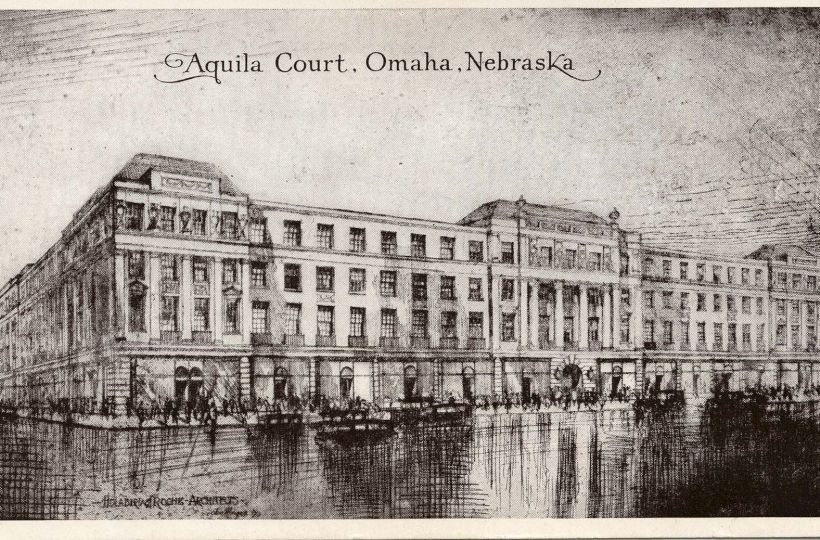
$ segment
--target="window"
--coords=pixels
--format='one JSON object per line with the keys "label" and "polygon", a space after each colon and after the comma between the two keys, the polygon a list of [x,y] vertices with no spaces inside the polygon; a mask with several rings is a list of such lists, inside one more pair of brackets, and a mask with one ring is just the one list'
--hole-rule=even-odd
{"label": "window", "polygon": [[812,349],[816,347],[817,343],[817,334],[815,325],[811,325],[807,327],[807,346]]}
{"label": "window", "polygon": [[468,327],[468,337],[474,339],[479,339],[483,338],[483,312],[469,312]]}
{"label": "window", "polygon": [[334,226],[327,224],[317,224],[317,243],[319,248],[330,249],[334,249]]}
{"label": "window", "polygon": [[681,292],[680,301],[680,309],[685,311],[689,311],[690,308],[689,303],[689,293],[687,292]]}
{"label": "window", "polygon": [[515,340],[515,313],[502,313],[502,317],[501,340],[507,342]]}
{"label": "window", "polygon": [[672,291],[663,291],[662,294],[662,304],[664,309],[671,309],[672,307],[672,298],[673,294]]}
{"label": "window", "polygon": [[781,273],[778,273],[778,283],[780,287],[780,288],[785,289],[787,288],[787,273],[783,272],[779,272]]}
{"label": "window", "polygon": [[441,276],[440,287],[440,298],[443,300],[455,300],[455,276]]}
{"label": "window", "polygon": [[800,321],[800,301],[796,300],[792,300],[791,303],[791,313],[790,313],[792,321]]}
{"label": "window", "polygon": [[235,259],[223,259],[223,284],[232,284],[239,283],[239,262]]}
{"label": "window", "polygon": [[250,221],[250,242],[256,244],[265,244],[267,241],[267,222],[266,218],[257,218]]}
{"label": "window", "polygon": [[717,284],[721,283],[721,280],[722,266],[718,265],[713,265],[713,282]]}
{"label": "window", "polygon": [[727,311],[731,313],[735,312],[735,297],[731,295],[727,295],[726,299]]}
{"label": "window", "polygon": [[705,328],[706,322],[697,322],[697,343],[702,346],[706,346],[706,332]]}
{"label": "window", "polygon": [[723,348],[722,329],[723,326],[722,323],[714,323],[714,349],[718,350]]}
{"label": "window", "polygon": [[741,304],[742,313],[747,314],[751,314],[751,297],[745,296],[743,296],[741,300]]}
{"label": "window", "polygon": [[730,350],[734,350],[737,346],[736,333],[736,323],[730,323],[727,325],[728,339],[728,346]]}
{"label": "window", "polygon": [[721,310],[721,296],[718,294],[714,294],[713,297],[713,311],[716,312],[720,312]]}
{"label": "window", "polygon": [[382,296],[389,297],[396,297],[396,284],[397,278],[396,271],[392,271],[382,270],[380,273],[380,291]]}
{"label": "window", "polygon": [[765,323],[760,323],[762,324],[758,324],[756,339],[758,349],[762,349],[764,347],[765,333]]}
{"label": "window", "polygon": [[284,232],[283,245],[291,247],[298,247],[302,245],[301,223],[300,221],[284,220]]}
{"label": "window", "polygon": [[620,323],[620,343],[628,343],[630,340],[630,320],[629,315],[622,315]]}
{"label": "window", "polygon": [[241,298],[225,298],[225,317],[224,334],[238,334],[240,330],[239,318],[241,303]]}
{"label": "window", "polygon": [[631,298],[629,289],[623,289],[622,287],[621,292],[621,305],[624,306],[631,306]]}
{"label": "window", "polygon": [[174,232],[175,226],[175,222],[176,208],[168,206],[161,206],[160,219],[160,230],[167,232]]}
{"label": "window", "polygon": [[590,270],[595,271],[602,271],[602,257],[601,253],[595,252],[591,252],[590,255],[591,259],[590,260]]}
{"label": "window", "polygon": [[252,309],[251,332],[257,334],[263,334],[269,332],[268,316],[269,312],[269,306],[268,302],[254,301],[252,304]]}
{"label": "window", "polygon": [[129,329],[133,332],[145,332],[145,289],[139,284],[129,287]]}
{"label": "window", "polygon": [[672,321],[663,321],[663,343],[668,345],[673,343],[673,325]]}
{"label": "window", "polygon": [[508,264],[514,264],[514,251],[513,242],[501,242],[501,263]]}
{"label": "window", "polygon": [[389,255],[397,255],[397,233],[392,231],[381,231],[381,250],[382,254]]}
{"label": "window", "polygon": [[699,262],[696,266],[696,277],[697,281],[704,281],[705,277],[705,264]]}
{"label": "window", "polygon": [[800,325],[791,325],[791,331],[792,349],[798,349],[800,346]]}
{"label": "window", "polygon": [[501,278],[501,300],[514,300],[514,280],[509,278]]}
{"label": "window", "polygon": [[745,348],[751,348],[751,324],[742,324],[742,343]]}
{"label": "window", "polygon": [[684,321],[680,323],[680,340],[681,344],[685,346],[689,344],[690,339],[689,332],[689,325],[688,321]]}
{"label": "window", "polygon": [[469,256],[469,260],[473,262],[483,262],[483,242],[481,241],[470,240],[468,243]]}
{"label": "window", "polygon": [[296,264],[284,264],[284,289],[288,291],[301,291],[301,266]]}
{"label": "window", "polygon": [[395,309],[381,309],[381,337],[391,338],[396,337],[397,325],[397,315]]}
{"label": "window", "polygon": [[672,278],[671,277],[671,260],[665,260],[662,260],[662,266],[663,278],[668,279]]}
{"label": "window", "polygon": [[426,236],[422,234],[411,234],[411,257],[421,258],[426,257]]}
{"label": "window", "polygon": [[236,212],[223,211],[221,215],[221,234],[222,238],[235,239],[239,237],[239,229],[238,216]]}
{"label": "window", "polygon": [[140,231],[143,229],[143,225],[144,205],[140,203],[127,202],[125,203],[124,218],[124,225],[127,230]]}
{"label": "window", "polygon": [[645,258],[643,261],[643,266],[642,270],[644,275],[652,275],[654,272],[654,260],[651,258]]}
{"label": "window", "polygon": [[786,324],[778,324],[776,328],[776,345],[781,346],[785,346],[786,342]]}
{"label": "window", "polygon": [[176,256],[165,254],[161,256],[161,277],[163,281],[178,281],[178,261]]}
{"label": "window", "polygon": [[263,262],[251,262],[251,285],[254,287],[265,287],[267,284],[267,264]]}
{"label": "window", "polygon": [[193,234],[201,236],[205,236],[207,233],[207,211],[198,209],[193,209],[192,216],[192,230]]}
{"label": "window", "polygon": [[209,298],[194,298],[194,309],[192,325],[192,331],[197,332],[204,332],[209,330],[209,317],[210,313],[209,306]]}
{"label": "window", "polygon": [[334,267],[316,267],[316,291],[323,292],[334,292]]}
{"label": "window", "polygon": [[334,315],[334,306],[327,306],[319,305],[317,311],[317,335],[323,337],[335,336]]}
{"label": "window", "polygon": [[411,275],[412,289],[412,296],[413,300],[423,301],[427,299],[427,274],[417,274],[415,273]]}
{"label": "window", "polygon": [[802,288],[802,275],[795,272],[792,276],[792,288],[794,289],[798,289]]}
{"label": "window", "polygon": [[734,283],[735,273],[735,268],[733,267],[727,267],[727,282],[728,284],[732,284]]}
{"label": "window", "polygon": [[764,308],[763,302],[763,298],[761,297],[757,297],[756,300],[756,311],[758,315],[763,315],[763,306]]}
{"label": "window", "polygon": [[762,283],[762,270],[760,269],[755,269],[755,285],[759,287]]}
{"label": "window", "polygon": [[285,307],[285,334],[291,336],[300,335],[302,334],[301,327],[301,314],[302,308],[301,304],[289,303]]}
{"label": "window", "polygon": [[654,320],[645,320],[643,330],[643,338],[645,343],[655,343],[654,330]]}
{"label": "window", "polygon": [[688,263],[686,262],[680,262],[680,279],[683,280],[687,280],[688,278]]}
{"label": "window", "polygon": [[194,257],[192,262],[193,278],[194,283],[206,283],[209,281],[208,274],[208,262],[206,259],[199,257]]}
{"label": "window", "polygon": [[576,250],[572,249],[565,249],[565,260],[566,268],[573,269],[577,268],[577,254]]}
{"label": "window", "polygon": [[813,291],[817,289],[817,277],[813,275],[811,275],[806,277],[806,288]]}
{"label": "window", "polygon": [[351,268],[349,271],[349,292],[354,294],[361,293],[365,293],[365,269],[361,268]]}
{"label": "window", "polygon": [[644,307],[647,309],[654,309],[654,295],[653,291],[644,291],[643,294]]}
{"label": "window", "polygon": [[364,252],[366,249],[365,228],[358,228],[350,227],[350,252]]}
{"label": "window", "polygon": [[441,325],[440,338],[453,338],[457,337],[456,324],[457,316],[455,311],[443,311],[441,314]]}
{"label": "window", "polygon": [[451,237],[446,237],[442,236],[440,239],[440,259],[454,260],[455,244],[455,238]]}
{"label": "window", "polygon": [[419,338],[428,337],[428,314],[427,310],[412,310],[411,332],[411,336]]}
{"label": "window", "polygon": [[350,307],[350,324],[349,335],[352,337],[364,337],[365,335],[366,313],[365,308],[359,307]]}
{"label": "window", "polygon": [[784,317],[785,315],[786,308],[786,304],[785,300],[781,299],[777,299],[776,301],[776,305],[777,315],[780,317]]}
{"label": "window", "polygon": [[128,277],[132,280],[145,280],[145,272],[144,253],[140,251],[132,251],[128,253]]}
{"label": "window", "polygon": [[742,268],[741,271],[741,284],[746,285],[750,284],[749,283],[750,275],[750,269],[748,268]]}
{"label": "window", "polygon": [[482,278],[469,278],[469,287],[468,300],[481,301],[483,300],[482,289]]}

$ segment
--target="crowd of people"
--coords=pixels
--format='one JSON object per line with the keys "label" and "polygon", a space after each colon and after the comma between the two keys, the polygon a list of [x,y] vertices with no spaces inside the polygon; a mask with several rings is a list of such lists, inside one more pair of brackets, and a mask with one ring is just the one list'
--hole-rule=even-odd
{"label": "crowd of people", "polygon": [[[344,411],[380,411],[434,405],[432,397],[420,397],[407,400],[386,398],[373,403],[358,397],[342,399],[316,394],[310,401],[293,394],[279,399],[264,398],[242,399],[219,397],[204,390],[187,400],[169,398],[126,400],[124,407],[117,407],[113,398],[98,401],[88,397],[24,400],[22,404],[9,400],[0,400],[0,412],[13,416],[21,409],[25,409],[30,417],[53,419],[57,416],[86,415],[98,415],[106,419],[114,419],[120,416],[135,418],[140,426],[149,419],[166,425],[192,424],[215,425],[219,417],[234,417],[240,422],[246,422],[249,414],[301,414],[315,412],[323,416]],[[681,405],[684,401],[683,391],[664,391],[648,385],[641,393],[627,387],[620,387],[615,392],[603,393],[594,390],[554,388],[542,393],[471,396],[466,399],[449,393],[436,403],[465,404],[476,410],[499,412],[537,411],[558,408],[566,411],[600,410],[608,403],[631,403],[638,411]],[[783,384],[769,387],[754,386],[741,391],[730,391],[724,386],[716,385],[712,390],[709,406],[732,400],[760,403],[783,402],[820,401],[820,384],[801,388]]]}

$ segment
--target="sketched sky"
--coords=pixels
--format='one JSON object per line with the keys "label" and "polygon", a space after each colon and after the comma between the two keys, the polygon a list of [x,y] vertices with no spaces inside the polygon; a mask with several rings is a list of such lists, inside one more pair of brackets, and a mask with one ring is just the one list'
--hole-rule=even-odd
{"label": "sketched sky", "polygon": [[[607,214],[614,206],[621,210],[623,225],[641,230],[649,243],[696,250],[744,254],[763,242],[813,240],[808,223],[820,229],[818,193],[818,11],[741,10],[688,12],[680,11],[403,10],[399,11],[208,11],[0,12],[0,116],[4,125],[0,163],[0,246],[0,279],[8,279],[55,241],[75,210],[135,152],[152,152],[215,162],[250,194],[262,198],[455,221],[486,200],[523,196],[534,202],[562,204]],[[579,74],[603,72],[595,82],[581,83],[555,73],[375,73],[364,70],[365,54],[379,50],[391,57],[419,57],[424,51],[462,66],[465,50],[541,56],[549,50],[570,55]],[[226,75],[219,86],[206,79],[169,85],[154,80],[167,53],[196,52],[204,59],[231,59],[244,51],[263,61],[263,74]],[[357,74],[283,74],[273,71],[274,55],[285,50],[307,59],[344,56]]]}

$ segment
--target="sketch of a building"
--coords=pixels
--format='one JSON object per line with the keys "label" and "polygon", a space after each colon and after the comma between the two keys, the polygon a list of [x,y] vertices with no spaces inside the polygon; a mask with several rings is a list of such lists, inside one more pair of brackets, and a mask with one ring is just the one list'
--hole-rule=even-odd
{"label": "sketch of a building", "polygon": [[19,405],[60,400],[84,400],[92,410],[123,410],[139,402],[188,401],[204,390],[221,402],[250,403],[258,399],[363,399],[374,403],[421,398],[471,400],[514,394],[525,400],[556,387],[616,392],[625,389],[680,389],[690,396],[708,396],[717,385],[731,390],[779,383],[801,388],[820,383],[820,357],[816,354],[820,269],[817,255],[801,246],[764,246],[744,259],[643,247],[638,234],[620,229],[617,210],[606,219],[587,212],[501,199],[480,206],[456,224],[257,200],[243,193],[213,164],[139,153],[82,206],[55,245],[0,289],[0,394],[5,402]]}

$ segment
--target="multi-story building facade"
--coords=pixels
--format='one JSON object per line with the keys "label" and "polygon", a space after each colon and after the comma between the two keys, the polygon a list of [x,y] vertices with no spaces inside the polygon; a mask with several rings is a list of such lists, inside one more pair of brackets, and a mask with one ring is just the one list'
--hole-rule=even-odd
{"label": "multi-story building facade", "polygon": [[800,247],[766,247],[743,259],[642,247],[639,235],[619,228],[617,210],[605,219],[592,213],[502,199],[482,205],[457,223],[453,223],[253,200],[213,164],[142,154],[136,156],[79,210],[53,247],[0,288],[0,390],[4,399],[16,401],[81,398],[123,406],[136,401],[189,400],[203,391],[225,400],[359,397],[368,401],[463,398],[517,394],[524,398],[557,387],[614,392],[627,389],[682,389],[689,395],[707,395],[717,384],[733,390],[757,384],[804,386],[817,382],[818,257]]}

